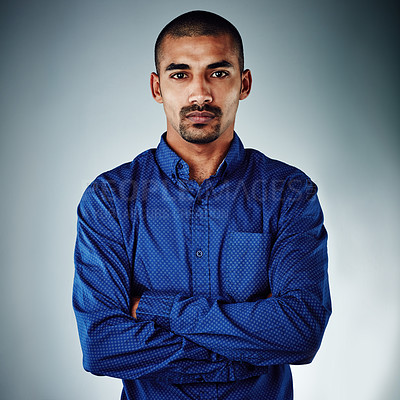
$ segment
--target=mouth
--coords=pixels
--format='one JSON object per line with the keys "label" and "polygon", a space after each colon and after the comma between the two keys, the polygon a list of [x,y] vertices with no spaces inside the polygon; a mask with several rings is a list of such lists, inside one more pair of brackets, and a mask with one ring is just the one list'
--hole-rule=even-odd
{"label": "mouth", "polygon": [[206,111],[198,112],[200,111],[196,111],[194,112],[190,112],[190,113],[186,115],[186,118],[190,120],[192,122],[198,124],[205,124],[209,122],[215,118],[215,114]]}

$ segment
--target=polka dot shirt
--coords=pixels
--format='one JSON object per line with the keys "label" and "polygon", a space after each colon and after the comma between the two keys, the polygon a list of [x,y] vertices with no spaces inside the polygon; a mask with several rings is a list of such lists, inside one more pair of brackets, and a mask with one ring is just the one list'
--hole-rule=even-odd
{"label": "polka dot shirt", "polygon": [[[86,189],[78,208],[78,229],[75,253],[75,273],[73,301],[83,353],[84,368],[94,374],[123,379],[122,399],[202,399],[248,399],[289,400],[294,398],[289,364],[311,363],[320,345],[331,311],[327,269],[327,237],[315,184],[298,169],[267,157],[256,150],[245,149],[236,133],[229,152],[215,174],[200,185],[189,179],[189,166],[169,148],[163,136],[158,147],[142,153],[132,161],[101,175]],[[136,320],[131,315],[132,297],[140,297]]]}

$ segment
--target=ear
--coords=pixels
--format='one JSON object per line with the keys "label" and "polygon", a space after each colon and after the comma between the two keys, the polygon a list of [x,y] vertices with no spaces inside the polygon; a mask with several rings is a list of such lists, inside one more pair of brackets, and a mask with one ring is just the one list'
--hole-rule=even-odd
{"label": "ear", "polygon": [[152,95],[155,100],[159,103],[163,103],[160,86],[160,81],[159,77],[156,73],[152,72],[150,78],[150,83]]}
{"label": "ear", "polygon": [[240,95],[239,99],[242,100],[246,98],[250,93],[252,85],[252,80],[251,71],[248,69],[246,69],[242,74],[242,83]]}

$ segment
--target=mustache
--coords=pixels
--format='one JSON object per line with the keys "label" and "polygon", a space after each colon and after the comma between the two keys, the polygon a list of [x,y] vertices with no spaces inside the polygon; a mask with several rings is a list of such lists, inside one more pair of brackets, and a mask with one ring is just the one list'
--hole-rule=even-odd
{"label": "mustache", "polygon": [[184,118],[188,113],[193,112],[200,112],[204,111],[212,113],[217,117],[223,116],[222,115],[222,111],[220,107],[216,106],[212,106],[208,104],[205,104],[201,106],[194,104],[195,105],[183,107],[180,112],[181,119],[182,118]]}

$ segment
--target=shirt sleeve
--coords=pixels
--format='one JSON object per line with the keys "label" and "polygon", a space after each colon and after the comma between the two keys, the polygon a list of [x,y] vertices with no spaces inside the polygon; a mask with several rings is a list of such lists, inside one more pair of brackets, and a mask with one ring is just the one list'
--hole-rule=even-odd
{"label": "shirt sleeve", "polygon": [[78,230],[75,251],[75,272],[73,292],[73,302],[83,354],[83,365],[86,370],[96,375],[106,375],[123,379],[152,378],[179,383],[196,381],[200,379],[207,381],[226,381],[234,378],[234,373],[246,372],[246,365],[236,365],[229,360],[206,348],[155,324],[151,321],[137,321],[130,314],[130,279],[132,270],[122,236],[122,232],[113,205],[112,193],[106,183],[99,184],[95,181],[85,192],[78,208]]}
{"label": "shirt sleeve", "polygon": [[307,177],[302,177],[287,183],[287,188],[283,194],[278,227],[268,267],[269,281],[272,293],[272,297],[251,302],[231,303],[222,300],[212,301],[203,297],[189,297],[181,294],[169,295],[147,292],[142,296],[137,313],[139,320],[150,320],[195,343],[232,360],[244,361],[259,366],[278,364],[302,364],[311,362],[319,348],[327,322],[331,313],[331,307],[327,269],[327,234],[323,224],[323,214],[316,194],[317,188]]}

